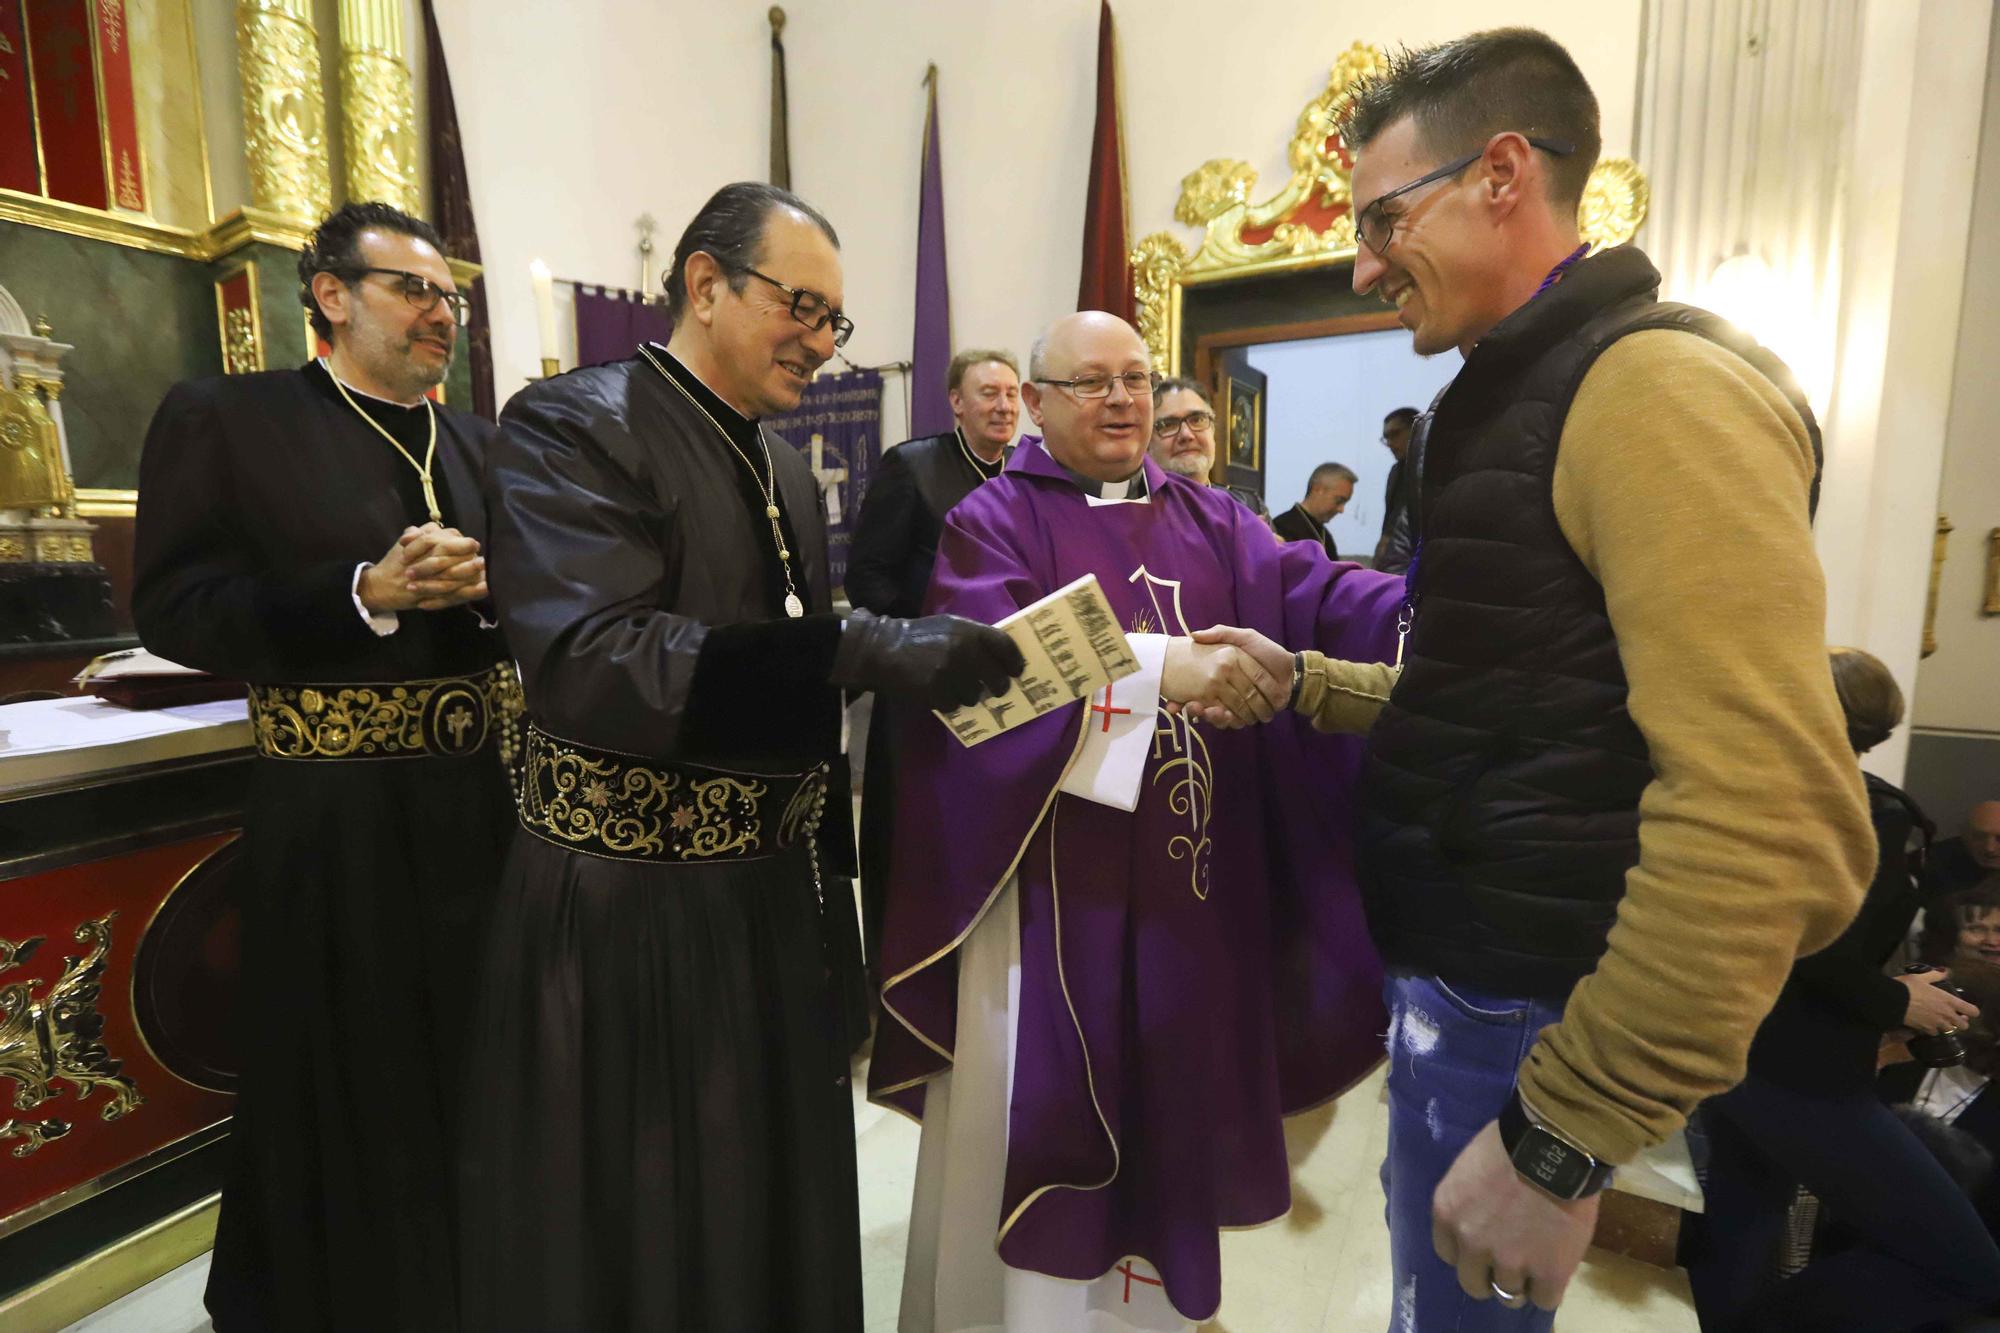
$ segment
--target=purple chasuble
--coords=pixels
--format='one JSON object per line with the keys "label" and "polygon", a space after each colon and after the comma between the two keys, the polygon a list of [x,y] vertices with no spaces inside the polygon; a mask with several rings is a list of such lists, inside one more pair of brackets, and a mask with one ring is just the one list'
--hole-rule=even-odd
{"label": "purple chasuble", "polygon": [[[1319,735],[1291,712],[1265,726],[1227,732],[1160,716],[1134,813],[1058,792],[1095,715],[1080,701],[968,750],[928,713],[907,716],[882,957],[885,1011],[870,1071],[871,1097],[921,1117],[925,1081],[949,1070],[956,1031],[958,949],[1012,874],[1018,873],[1021,972],[999,1253],[1008,1265],[1067,1279],[1093,1280],[1129,1254],[1154,1263],[1178,1312],[1206,1319],[1220,1300],[1218,1229],[1268,1222],[1290,1205],[1281,1117],[1338,1096],[1381,1058],[1381,964],[1368,937],[1353,868],[1354,793],[1362,741]],[[1093,506],[1040,446],[1018,447],[1003,475],[972,492],[946,519],[927,607],[991,623],[1087,573],[1095,573],[1126,630],[1179,635],[1220,623],[1255,628],[1284,646],[1360,661],[1393,660],[1401,580],[1330,561],[1315,543],[1278,544],[1258,519],[1221,489],[1201,487],[1144,462],[1151,502]]]}

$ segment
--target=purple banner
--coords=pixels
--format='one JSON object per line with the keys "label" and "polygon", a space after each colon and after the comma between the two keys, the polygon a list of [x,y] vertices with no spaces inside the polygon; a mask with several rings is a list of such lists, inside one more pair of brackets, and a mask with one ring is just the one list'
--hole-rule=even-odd
{"label": "purple banner", "polygon": [[929,86],[920,192],[915,311],[911,373],[906,389],[910,396],[911,427],[914,437],[942,433],[954,427],[945,381],[952,348],[941,176],[941,156],[937,110],[937,72],[933,65],[927,79]]}
{"label": "purple banner", "polygon": [[664,305],[652,302],[639,292],[579,285],[574,288],[579,369],[629,358],[643,341],[667,343],[673,324]]}
{"label": "purple banner", "polygon": [[784,415],[762,418],[763,424],[800,451],[817,474],[827,520],[831,585],[839,597],[843,588],[853,527],[867,486],[882,452],[881,425],[882,375],[872,369],[819,377],[805,392],[797,409]]}

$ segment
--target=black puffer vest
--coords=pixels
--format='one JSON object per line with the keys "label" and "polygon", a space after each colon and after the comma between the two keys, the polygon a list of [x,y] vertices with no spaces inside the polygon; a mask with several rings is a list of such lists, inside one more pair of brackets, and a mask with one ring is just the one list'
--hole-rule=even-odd
{"label": "black puffer vest", "polygon": [[1638,850],[1639,798],[1653,776],[1646,742],[1627,712],[1627,685],[1602,589],[1565,540],[1554,509],[1553,478],[1562,427],[1578,386],[1599,355],[1621,336],[1650,328],[1682,329],[1735,351],[1779,385],[1807,424],[1818,460],[1819,434],[1803,396],[1781,362],[1717,315],[1656,300],[1660,277],[1642,252],[1623,246],[1587,259],[1484,337],[1419,427],[1413,451],[1420,473],[1415,516],[1420,542],[1412,589],[1416,609],[1401,679],[1370,737],[1363,801],[1362,867],[1371,927],[1389,964],[1512,995],[1559,998],[1596,966]]}

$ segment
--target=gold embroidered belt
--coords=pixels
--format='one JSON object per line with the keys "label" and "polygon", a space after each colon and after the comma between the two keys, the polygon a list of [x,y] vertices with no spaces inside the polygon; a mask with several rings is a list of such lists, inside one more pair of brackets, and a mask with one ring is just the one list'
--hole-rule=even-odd
{"label": "gold embroidered belt", "polygon": [[512,663],[500,663],[472,676],[381,683],[254,685],[248,690],[252,728],[258,752],[270,758],[300,760],[369,760],[467,756],[493,741],[511,767],[526,704]]}
{"label": "gold embroidered belt", "polygon": [[532,723],[528,724],[520,801],[521,824],[532,834],[551,843],[601,857],[668,863],[694,863],[771,857],[803,844],[811,850],[827,792],[825,767],[798,774],[744,773],[637,757],[578,744],[551,736]]}

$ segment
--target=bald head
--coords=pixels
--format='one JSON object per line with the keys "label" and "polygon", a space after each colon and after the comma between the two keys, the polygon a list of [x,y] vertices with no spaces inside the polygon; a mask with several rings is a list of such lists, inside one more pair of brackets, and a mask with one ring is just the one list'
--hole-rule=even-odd
{"label": "bald head", "polygon": [[1969,812],[1965,840],[1966,847],[1973,860],[1983,868],[1992,871],[2000,871],[2000,801],[1988,801],[1974,805]]}
{"label": "bald head", "polygon": [[[1030,357],[1030,381],[1022,386],[1023,399],[1052,456],[1072,471],[1099,481],[1126,480],[1141,468],[1152,424],[1151,363],[1145,344],[1129,323],[1104,311],[1082,311],[1059,319],[1034,343]],[[1084,381],[1081,385],[1049,381]]]}

